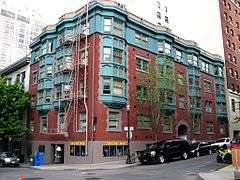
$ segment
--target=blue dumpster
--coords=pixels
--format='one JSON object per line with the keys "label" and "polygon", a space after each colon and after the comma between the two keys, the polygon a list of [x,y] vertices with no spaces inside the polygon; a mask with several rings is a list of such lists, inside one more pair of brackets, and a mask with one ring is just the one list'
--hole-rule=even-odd
{"label": "blue dumpster", "polygon": [[44,164],[44,153],[42,152],[36,152],[38,153],[34,156],[33,161],[33,165],[36,166],[40,166]]}

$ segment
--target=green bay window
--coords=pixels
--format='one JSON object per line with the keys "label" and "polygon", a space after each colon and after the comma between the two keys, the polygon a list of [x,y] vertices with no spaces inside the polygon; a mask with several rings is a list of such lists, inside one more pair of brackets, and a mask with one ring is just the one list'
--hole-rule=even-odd
{"label": "green bay window", "polygon": [[114,35],[115,34],[119,36],[122,36],[123,34],[123,22],[116,19],[114,19],[113,27],[114,31]]}
{"label": "green bay window", "polygon": [[111,90],[110,86],[111,80],[110,78],[103,78],[103,94],[111,94]]}
{"label": "green bay window", "polygon": [[123,81],[122,80],[114,79],[113,82],[113,91],[114,95],[121,95],[119,96],[123,95]]}
{"label": "green bay window", "polygon": [[112,23],[112,19],[110,18],[104,18],[104,32],[111,32]]}
{"label": "green bay window", "polygon": [[114,48],[113,51],[113,60],[115,63],[122,64],[122,53],[123,51],[116,48]]}
{"label": "green bay window", "polygon": [[103,50],[103,62],[110,62],[111,56],[111,48],[109,47],[104,47]]}

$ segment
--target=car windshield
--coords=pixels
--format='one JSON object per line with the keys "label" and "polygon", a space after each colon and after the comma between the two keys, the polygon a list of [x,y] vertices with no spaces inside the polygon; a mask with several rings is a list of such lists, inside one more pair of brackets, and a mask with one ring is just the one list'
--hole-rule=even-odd
{"label": "car windshield", "polygon": [[163,142],[157,142],[155,143],[154,143],[147,147],[149,148],[146,149],[155,149],[155,148],[163,146]]}
{"label": "car windshield", "polygon": [[217,143],[220,142],[224,142],[226,140],[222,139],[220,139],[216,141]]}
{"label": "car windshield", "polygon": [[194,143],[191,145],[193,149],[196,149],[198,147],[199,143]]}
{"label": "car windshield", "polygon": [[6,157],[15,157],[13,153],[7,152],[5,153]]}

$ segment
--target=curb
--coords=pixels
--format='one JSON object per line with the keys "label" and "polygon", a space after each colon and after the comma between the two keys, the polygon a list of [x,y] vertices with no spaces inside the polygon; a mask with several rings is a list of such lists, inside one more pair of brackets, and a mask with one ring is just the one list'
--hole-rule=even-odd
{"label": "curb", "polygon": [[116,166],[112,165],[114,166],[110,166],[103,168],[105,167],[98,167],[100,168],[96,167],[89,168],[79,167],[53,167],[55,166],[51,167],[35,166],[31,166],[29,167],[30,169],[39,170],[57,171],[60,171],[75,170],[87,171],[96,170],[108,170],[121,169],[126,168],[139,166],[140,164],[138,163],[134,163],[136,164],[126,165]]}

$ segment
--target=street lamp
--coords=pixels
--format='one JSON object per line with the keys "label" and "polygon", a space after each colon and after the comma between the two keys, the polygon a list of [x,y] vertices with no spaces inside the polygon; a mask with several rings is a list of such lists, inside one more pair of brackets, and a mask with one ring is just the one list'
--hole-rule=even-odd
{"label": "street lamp", "polygon": [[128,146],[128,150],[127,154],[128,152],[127,157],[126,164],[132,164],[130,156],[130,106],[128,103],[126,109],[127,107],[127,118],[128,122],[127,127],[128,127],[127,134]]}

